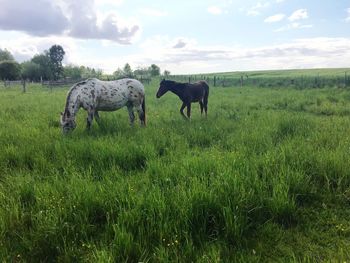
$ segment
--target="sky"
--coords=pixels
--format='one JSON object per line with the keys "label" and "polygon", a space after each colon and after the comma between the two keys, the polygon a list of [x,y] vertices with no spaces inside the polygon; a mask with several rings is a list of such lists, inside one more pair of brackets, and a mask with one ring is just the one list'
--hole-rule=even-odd
{"label": "sky", "polygon": [[236,71],[341,67],[350,67],[350,0],[218,0],[183,0],[171,1],[151,0],[147,1],[131,0],[0,0],[0,48],[9,50],[19,62],[25,61],[57,44],[61,45],[66,52],[64,64],[83,65],[100,69],[109,74],[129,63],[133,69],[149,66],[154,63],[174,74],[189,74]]}

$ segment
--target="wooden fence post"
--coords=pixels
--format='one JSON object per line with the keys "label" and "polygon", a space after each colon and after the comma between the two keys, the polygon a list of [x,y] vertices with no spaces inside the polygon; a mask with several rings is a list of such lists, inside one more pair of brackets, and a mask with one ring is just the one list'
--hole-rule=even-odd
{"label": "wooden fence post", "polygon": [[345,87],[347,87],[347,72],[345,72]]}
{"label": "wooden fence post", "polygon": [[240,80],[241,84],[241,88],[243,88],[243,76],[241,74],[241,82]]}
{"label": "wooden fence post", "polygon": [[216,76],[214,76],[214,87],[216,87]]}
{"label": "wooden fence post", "polygon": [[26,81],[24,78],[22,81],[23,89],[23,93],[27,92],[26,91]]}

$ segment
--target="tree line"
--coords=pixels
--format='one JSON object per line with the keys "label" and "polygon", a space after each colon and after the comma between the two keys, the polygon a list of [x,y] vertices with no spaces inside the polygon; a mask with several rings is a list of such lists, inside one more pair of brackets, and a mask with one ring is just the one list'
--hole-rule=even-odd
{"label": "tree line", "polygon": [[[13,55],[7,50],[0,49],[0,80],[13,80],[24,79],[34,81],[58,80],[63,78],[67,78],[75,80],[94,77],[102,79],[116,79],[126,77],[153,77],[161,75],[160,67],[154,64],[148,67],[140,67],[135,70],[132,69],[129,63],[126,63],[123,69],[119,68],[111,75],[105,75],[101,69],[98,69],[70,64],[64,66],[62,63],[65,55],[64,49],[59,45],[54,45],[40,54],[34,55],[30,60],[20,63],[15,60]],[[166,76],[170,75],[169,71],[166,70],[162,73]]]}

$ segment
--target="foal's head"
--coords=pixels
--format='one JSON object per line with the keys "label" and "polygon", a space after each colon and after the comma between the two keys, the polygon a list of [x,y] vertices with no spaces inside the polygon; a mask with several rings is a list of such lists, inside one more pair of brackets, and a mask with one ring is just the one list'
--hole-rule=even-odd
{"label": "foal's head", "polygon": [[176,83],[173,81],[163,79],[160,83],[160,86],[156,95],[157,98],[159,98],[165,94],[166,92],[170,90],[170,88]]}
{"label": "foal's head", "polygon": [[63,134],[66,134],[72,131],[76,128],[76,124],[75,119],[74,117],[70,116],[69,111],[68,114],[64,113],[61,113],[61,121],[60,121]]}

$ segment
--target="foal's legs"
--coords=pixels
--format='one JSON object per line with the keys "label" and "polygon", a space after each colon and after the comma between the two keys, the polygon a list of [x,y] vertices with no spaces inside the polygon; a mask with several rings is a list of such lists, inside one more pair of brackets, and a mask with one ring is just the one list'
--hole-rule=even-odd
{"label": "foal's legs", "polygon": [[191,103],[188,103],[187,106],[187,116],[190,121],[191,118]]}
{"label": "foal's legs", "polygon": [[180,112],[183,117],[186,118],[186,117],[183,111],[186,106],[186,102],[185,104],[184,101],[180,109]]}
{"label": "foal's legs", "polygon": [[203,113],[203,102],[201,101],[199,101],[201,113],[202,116]]}
{"label": "foal's legs", "polygon": [[128,108],[130,123],[130,125],[133,125],[134,123],[135,117],[133,107],[133,105],[128,105],[127,108]]}
{"label": "foal's legs", "polygon": [[205,115],[207,118],[207,103],[204,104]]}

